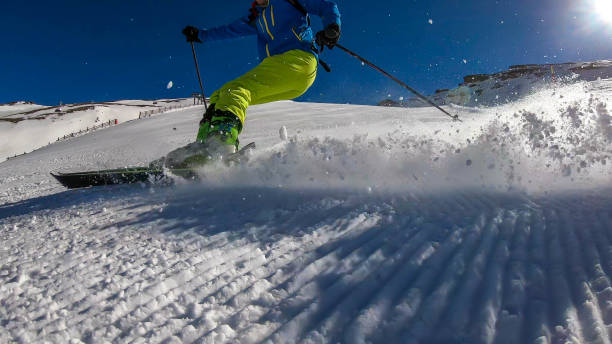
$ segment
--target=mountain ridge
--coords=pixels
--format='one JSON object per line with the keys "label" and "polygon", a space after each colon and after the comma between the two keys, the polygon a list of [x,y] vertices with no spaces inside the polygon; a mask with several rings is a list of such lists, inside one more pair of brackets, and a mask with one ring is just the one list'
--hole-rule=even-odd
{"label": "mountain ridge", "polygon": [[[506,70],[489,74],[476,74],[466,75],[456,88],[450,89],[437,89],[433,95],[427,96],[433,101],[440,105],[456,105],[473,107],[480,106],[490,107],[516,101],[540,89],[547,87],[555,87],[580,81],[594,81],[598,79],[612,78],[612,60],[599,60],[588,62],[571,62],[555,64],[532,64],[512,65]],[[385,99],[378,103],[379,106],[414,107],[430,106],[415,98],[411,98],[400,102],[390,99]]]}

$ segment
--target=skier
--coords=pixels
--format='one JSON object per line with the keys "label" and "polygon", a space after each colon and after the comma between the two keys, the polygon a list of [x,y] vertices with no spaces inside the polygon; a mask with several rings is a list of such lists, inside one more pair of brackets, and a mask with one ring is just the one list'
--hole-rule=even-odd
{"label": "skier", "polygon": [[[248,14],[229,24],[211,29],[199,29],[189,25],[182,30],[188,42],[201,43],[257,34],[259,52],[261,63],[250,71],[238,78],[225,84],[211,95],[210,104],[201,121],[195,142],[171,152],[165,159],[165,165],[171,167],[186,167],[205,163],[211,155],[222,156],[235,152],[239,143],[238,136],[243,128],[248,106],[276,101],[293,99],[305,93],[314,82],[317,72],[318,54],[324,47],[333,48],[340,38],[340,14],[336,4],[329,0],[269,0],[256,0],[252,4]],[[321,17],[324,26],[323,30],[314,35],[311,27],[308,13]]]}

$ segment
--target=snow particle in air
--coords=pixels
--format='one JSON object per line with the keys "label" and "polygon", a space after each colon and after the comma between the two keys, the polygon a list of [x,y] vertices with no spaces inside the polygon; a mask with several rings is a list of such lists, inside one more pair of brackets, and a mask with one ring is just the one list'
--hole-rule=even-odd
{"label": "snow particle in air", "polygon": [[286,126],[282,126],[279,130],[279,135],[281,140],[283,141],[287,141],[288,137],[287,129]]}
{"label": "snow particle in air", "polygon": [[428,22],[430,25],[433,25],[433,20],[431,19],[429,19]]}
{"label": "snow particle in air", "polygon": [[169,81],[166,87],[167,89],[171,89],[173,86],[173,81]]}

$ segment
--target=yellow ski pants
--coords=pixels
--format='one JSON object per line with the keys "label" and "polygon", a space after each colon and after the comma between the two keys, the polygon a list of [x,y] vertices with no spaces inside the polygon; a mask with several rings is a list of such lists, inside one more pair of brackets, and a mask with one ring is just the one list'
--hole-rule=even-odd
{"label": "yellow ski pants", "polygon": [[248,106],[276,101],[293,99],[305,93],[315,80],[317,71],[317,60],[313,54],[302,50],[291,50],[281,54],[267,57],[257,66],[242,76],[225,84],[211,95],[210,103],[215,105],[215,109],[221,111],[229,111],[238,116],[244,125]]}

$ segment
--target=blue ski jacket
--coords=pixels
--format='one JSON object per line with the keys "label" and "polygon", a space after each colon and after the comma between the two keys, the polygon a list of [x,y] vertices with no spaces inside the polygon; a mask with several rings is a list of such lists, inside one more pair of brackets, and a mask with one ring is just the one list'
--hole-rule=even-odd
{"label": "blue ski jacket", "polygon": [[[260,59],[274,55],[281,54],[290,50],[297,49],[313,53],[318,58],[317,52],[313,51],[313,45],[318,51],[319,47],[313,42],[314,37],[309,18],[305,16],[287,0],[268,0],[268,4],[264,6],[254,6],[257,15],[253,21],[248,17],[251,13],[247,11],[246,15],[227,25],[209,29],[200,29],[199,37],[202,42],[228,39],[252,35],[258,35],[258,50]],[[309,13],[321,17],[324,27],[334,23],[341,25],[340,13],[336,4],[328,0],[298,0]]]}

